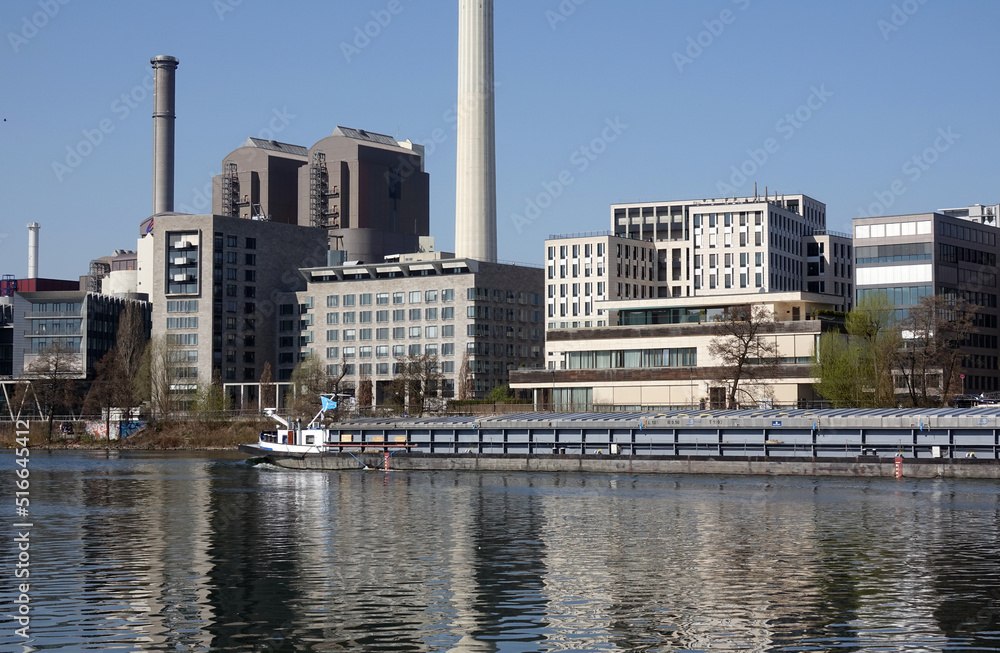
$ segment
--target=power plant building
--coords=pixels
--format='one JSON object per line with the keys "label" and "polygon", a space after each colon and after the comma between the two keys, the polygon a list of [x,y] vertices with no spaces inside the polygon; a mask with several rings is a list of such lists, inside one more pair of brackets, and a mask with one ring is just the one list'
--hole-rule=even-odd
{"label": "power plant building", "polygon": [[222,173],[213,179],[213,210],[215,214],[323,228],[327,233],[331,250],[345,252],[339,258],[370,263],[383,260],[385,256],[416,252],[429,234],[429,176],[424,170],[422,146],[361,129],[337,127],[331,135],[308,147],[250,137],[242,146],[225,157]]}

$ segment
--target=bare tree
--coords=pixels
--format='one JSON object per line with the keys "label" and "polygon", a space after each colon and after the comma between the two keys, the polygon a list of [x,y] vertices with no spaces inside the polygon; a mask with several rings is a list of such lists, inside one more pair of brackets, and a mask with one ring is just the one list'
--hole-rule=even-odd
{"label": "bare tree", "polygon": [[276,396],[276,388],[274,384],[272,370],[269,362],[266,361],[259,381],[260,385],[260,396],[261,406],[265,408],[272,407],[277,407]]}
{"label": "bare tree", "polygon": [[359,408],[371,408],[373,401],[373,388],[371,376],[366,375],[361,377],[358,387],[356,397],[356,401]]}
{"label": "bare tree", "polygon": [[901,325],[904,334],[902,350],[899,359],[899,367],[913,406],[928,406],[947,402],[952,396],[961,392],[960,384],[956,383],[962,369],[963,357],[961,346],[975,333],[974,322],[975,306],[962,298],[939,295],[929,295],[908,310],[908,315]]}
{"label": "bare tree", "polygon": [[[346,380],[347,369],[346,359],[342,359],[335,376],[328,374],[321,361],[311,355],[299,363],[293,371],[291,378],[293,388],[293,398],[290,404],[291,412],[301,418],[311,418],[319,408],[321,404],[320,395],[336,395],[343,394],[346,387]],[[337,407],[333,413],[332,418],[337,421],[342,411],[343,397],[337,397]]]}
{"label": "bare tree", "polygon": [[463,400],[469,400],[473,398],[470,364],[468,350],[463,355],[458,377],[458,387],[457,391],[458,399]]}
{"label": "bare tree", "polygon": [[153,338],[146,344],[137,376],[140,397],[149,401],[151,417],[155,419],[167,418],[174,408],[171,392],[171,375],[174,364],[170,359],[170,352],[172,348],[163,337],[159,336]]}
{"label": "bare tree", "polygon": [[47,440],[51,441],[52,426],[56,410],[71,408],[77,399],[76,380],[83,375],[82,354],[66,343],[57,341],[40,351],[22,376],[31,381],[31,392],[40,408],[43,418],[47,420]]}
{"label": "bare tree", "polygon": [[140,388],[140,371],[143,361],[143,355],[148,342],[146,324],[142,311],[138,304],[129,302],[120,315],[115,349],[111,352],[114,356],[114,372],[117,376],[118,382],[115,386],[114,400],[122,415],[130,419],[134,409],[142,403],[143,397]]}
{"label": "bare tree", "polygon": [[711,356],[718,360],[717,378],[728,384],[728,407],[737,408],[741,405],[754,404],[772,395],[771,387],[768,382],[775,378],[778,366],[776,341],[772,334],[774,321],[772,314],[762,305],[741,304],[728,308],[717,320],[713,330],[714,338],[710,341],[708,350]]}
{"label": "bare tree", "polygon": [[91,385],[84,403],[84,409],[89,413],[100,414],[104,420],[108,448],[110,448],[110,424],[112,411],[117,405],[117,397],[120,392],[117,386],[122,385],[122,381],[118,376],[119,361],[116,352],[112,350],[103,356],[95,366],[95,377]]}
{"label": "bare tree", "polygon": [[395,366],[395,376],[389,387],[391,402],[400,405],[405,405],[410,413],[415,413],[422,416],[427,410],[429,401],[439,396],[443,377],[437,355],[420,354],[398,357]]}

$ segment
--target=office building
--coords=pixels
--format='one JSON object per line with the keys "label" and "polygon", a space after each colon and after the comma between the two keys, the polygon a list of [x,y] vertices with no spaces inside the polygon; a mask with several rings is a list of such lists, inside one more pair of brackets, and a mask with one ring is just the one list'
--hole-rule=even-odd
{"label": "office building", "polygon": [[347,387],[357,388],[362,379],[372,379],[376,407],[384,403],[386,389],[404,358],[415,356],[437,357],[442,377],[439,398],[481,398],[498,385],[507,384],[509,370],[541,365],[543,358],[543,270],[467,259],[400,257],[404,260],[373,264],[320,267],[301,270],[307,288],[290,296],[278,307],[277,380],[287,382],[300,359],[310,356],[320,359],[334,378],[344,372]]}
{"label": "office building", "polygon": [[884,293],[897,306],[898,319],[905,319],[908,308],[931,294],[965,299],[976,307],[976,335],[964,344],[964,390],[971,393],[1000,390],[1000,372],[998,366],[997,247],[999,230],[996,224],[997,207],[975,205],[966,209],[950,209],[939,212],[853,219],[858,301],[867,294]]}

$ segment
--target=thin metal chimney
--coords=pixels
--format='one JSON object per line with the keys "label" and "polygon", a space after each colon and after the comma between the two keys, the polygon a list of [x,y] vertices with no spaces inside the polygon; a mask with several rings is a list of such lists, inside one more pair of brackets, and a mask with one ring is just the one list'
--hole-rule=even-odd
{"label": "thin metal chimney", "polygon": [[175,93],[175,71],[179,62],[174,56],[160,55],[150,59],[154,72],[154,100],[153,121],[154,129],[153,158],[153,214],[173,211],[174,207]]}
{"label": "thin metal chimney", "polygon": [[26,224],[29,231],[28,248],[28,279],[34,279],[38,278],[38,259],[39,237],[40,224],[36,222]]}

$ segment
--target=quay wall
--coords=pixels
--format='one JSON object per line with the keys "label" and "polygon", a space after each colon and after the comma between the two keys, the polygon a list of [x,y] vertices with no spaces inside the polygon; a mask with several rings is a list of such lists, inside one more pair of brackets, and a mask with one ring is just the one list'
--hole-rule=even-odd
{"label": "quay wall", "polygon": [[[696,457],[591,455],[439,454],[403,453],[389,457],[389,470],[500,472],[565,472],[627,474],[679,474],[824,476],[893,478],[895,474],[895,459],[868,457],[816,459],[761,457]],[[993,460],[959,459],[909,459],[903,458],[902,478],[963,478],[1000,479],[1000,462]],[[270,461],[283,467],[308,470],[357,470],[366,465],[371,469],[381,469],[384,464],[383,453],[348,454],[331,452],[320,455],[294,456],[266,456]]]}

